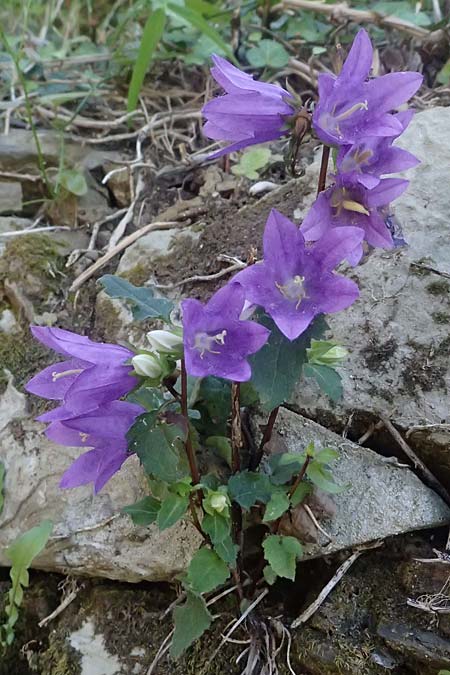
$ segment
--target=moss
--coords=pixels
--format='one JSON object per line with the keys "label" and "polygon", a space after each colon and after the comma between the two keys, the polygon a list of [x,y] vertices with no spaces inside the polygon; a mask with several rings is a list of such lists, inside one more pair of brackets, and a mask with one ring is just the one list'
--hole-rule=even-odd
{"label": "moss", "polygon": [[20,335],[14,334],[1,334],[0,339],[0,393],[4,391],[8,381],[3,369],[5,368],[13,374],[14,378],[14,384],[17,389],[21,390],[26,382],[41,369],[53,362],[55,358],[53,354],[41,346],[37,341],[33,339],[30,331],[24,332]]}
{"label": "moss", "polygon": [[384,342],[379,341],[376,336],[371,336],[370,339],[369,344],[361,350],[361,354],[364,356],[366,365],[370,370],[380,372],[381,369],[386,369],[388,361],[395,353],[397,349],[397,344],[393,338],[390,338]]}
{"label": "moss", "polygon": [[39,673],[42,675],[81,675],[81,658],[78,652],[70,646],[67,639],[54,633],[50,633],[48,650],[39,655],[38,660]]}
{"label": "moss", "polygon": [[436,296],[446,295],[450,293],[450,286],[449,282],[443,279],[440,279],[431,283],[426,286],[427,290],[431,295]]}
{"label": "moss", "polygon": [[433,322],[437,324],[443,325],[448,324],[450,323],[450,315],[444,312],[434,312],[432,315]]}
{"label": "moss", "polygon": [[132,268],[120,274],[119,276],[126,279],[131,283],[136,286],[142,286],[149,280],[151,273],[149,266],[139,263]]}

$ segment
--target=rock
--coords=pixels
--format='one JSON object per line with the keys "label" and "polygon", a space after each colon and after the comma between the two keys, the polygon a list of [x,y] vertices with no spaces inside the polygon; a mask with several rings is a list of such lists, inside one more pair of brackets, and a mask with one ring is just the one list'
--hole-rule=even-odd
{"label": "rock", "polygon": [[20,332],[20,328],[16,320],[14,313],[9,309],[4,309],[0,314],[0,332],[11,334],[11,333]]}
{"label": "rock", "polygon": [[335,511],[332,518],[322,524],[332,540],[331,544],[324,534],[316,533],[317,543],[305,544],[305,557],[315,557],[405,532],[444,525],[450,522],[450,510],[436,494],[422,483],[410,469],[399,467],[394,459],[383,457],[371,450],[357,445],[337,435],[314,422],[288,410],[280,409],[275,428],[276,434],[273,440],[281,442],[288,452],[300,452],[311,442],[320,447],[332,447],[339,451],[339,458],[330,465],[336,484],[346,486],[342,493],[333,496]]}
{"label": "rock", "polygon": [[13,420],[20,419],[26,416],[26,396],[22,393],[16,390],[13,383],[13,377],[11,373],[5,369],[8,383],[6,389],[0,397],[0,432]]}
{"label": "rock", "polygon": [[20,213],[23,209],[23,199],[22,186],[20,182],[0,182],[0,213]]}
{"label": "rock", "polygon": [[[342,400],[335,404],[322,394],[311,380],[303,380],[291,402],[296,409],[321,422],[340,430],[350,421],[350,434],[357,438],[365,432],[372,421],[378,421],[378,411],[383,412],[397,425],[410,432],[408,440],[416,451],[445,482],[450,486],[450,415],[450,337],[450,279],[436,272],[450,273],[450,228],[448,217],[450,210],[450,191],[442,188],[442,177],[449,169],[450,108],[436,108],[418,113],[399,143],[422,159],[422,164],[409,172],[410,187],[395,204],[395,212],[410,246],[391,251],[374,250],[365,262],[349,273],[361,289],[361,298],[346,311],[327,317],[333,338],[348,346],[351,355],[341,370],[344,392]],[[299,207],[297,217],[304,215],[314,195],[308,195]],[[302,180],[314,182],[317,172],[317,160]]]}
{"label": "rock", "polygon": [[435,631],[412,629],[410,625],[394,624],[383,624],[378,627],[378,635],[393,649],[406,656],[406,660],[417,664],[417,662],[421,663],[428,669],[433,669],[435,673],[441,668],[448,668],[450,664],[450,640],[440,637]]}
{"label": "rock", "polygon": [[[144,579],[155,580],[171,580],[185,568],[199,542],[199,536],[191,525],[184,522],[162,533],[154,526],[147,528],[136,528],[129,517],[120,514],[121,508],[145,496],[145,479],[136,458],[132,457],[99,494],[94,496],[89,486],[72,490],[62,490],[57,486],[63,472],[79,454],[79,449],[63,448],[48,441],[43,433],[43,425],[25,419],[21,424],[8,425],[0,435],[0,455],[6,469],[4,492],[5,501],[0,520],[0,565],[9,565],[4,550],[21,533],[47,518],[53,521],[54,527],[51,539],[45,550],[35,561],[35,567],[53,571],[61,571],[77,574],[99,576],[133,582]],[[16,410],[13,415],[16,419],[20,413]]]}

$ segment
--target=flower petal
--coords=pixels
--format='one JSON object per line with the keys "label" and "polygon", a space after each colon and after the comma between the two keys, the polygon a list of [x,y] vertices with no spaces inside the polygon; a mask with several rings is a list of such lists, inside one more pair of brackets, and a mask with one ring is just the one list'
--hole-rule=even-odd
{"label": "flower petal", "polygon": [[80,360],[72,359],[54,364],[42,370],[30,380],[25,386],[26,391],[41,397],[51,400],[63,400],[67,391],[79,375],[81,370],[91,365]]}
{"label": "flower petal", "polygon": [[360,29],[357,34],[339,75],[339,80],[365,80],[368,76],[372,65],[373,51],[371,41],[367,33],[364,29]]}

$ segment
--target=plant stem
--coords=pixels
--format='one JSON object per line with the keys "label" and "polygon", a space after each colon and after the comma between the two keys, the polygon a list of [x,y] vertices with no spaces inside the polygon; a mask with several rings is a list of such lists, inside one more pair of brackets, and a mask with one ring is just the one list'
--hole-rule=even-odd
{"label": "plant stem", "polygon": [[269,416],[258,451],[254,457],[251,464],[251,469],[256,469],[259,465],[262,459],[264,452],[265,445],[271,440],[272,435],[275,422],[277,418],[280,406],[278,406],[272,410]]}
{"label": "plant stem", "polygon": [[[306,471],[312,458],[308,454],[301,468],[299,473],[296,478],[288,493],[289,500],[290,499],[299,485],[303,479],[305,475]],[[278,531],[281,523],[282,517],[279,517],[275,522],[273,533],[276,534]]]}
{"label": "plant stem", "polygon": [[190,469],[192,480],[194,485],[200,483],[200,477],[198,469],[189,429],[188,405],[187,388],[187,376],[184,359],[181,359],[181,410],[187,425],[187,435],[185,443],[185,447]]}
{"label": "plant stem", "polygon": [[318,183],[317,196],[325,189],[327,172],[329,160],[330,150],[330,146],[323,145],[321,163],[319,176]]}
{"label": "plant stem", "polygon": [[240,455],[240,451],[243,445],[241,420],[240,405],[240,384],[234,381],[231,388],[232,406],[231,439],[232,451],[232,472],[235,473],[240,471],[241,466]]}

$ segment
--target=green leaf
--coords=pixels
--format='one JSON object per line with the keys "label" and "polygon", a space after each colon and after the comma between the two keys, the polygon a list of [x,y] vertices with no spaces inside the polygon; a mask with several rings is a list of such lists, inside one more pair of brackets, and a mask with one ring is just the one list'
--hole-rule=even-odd
{"label": "green leaf", "polygon": [[158,9],[149,15],[144,28],[138,52],[134,66],[128,92],[127,108],[129,112],[135,110],[142,85],[147,71],[158,43],[162,36],[166,20],[164,9]]}
{"label": "green leaf", "polygon": [[307,495],[311,494],[312,490],[312,487],[310,483],[303,481],[297,486],[294,492],[291,496],[291,503],[292,507],[295,507],[301,503],[305,499]]}
{"label": "green leaf", "polygon": [[4,484],[5,472],[5,468],[4,464],[0,461],[0,516],[1,514],[3,509],[4,503]]}
{"label": "green leaf", "polygon": [[269,67],[274,69],[283,67],[287,65],[289,59],[289,55],[285,48],[279,43],[273,40],[267,39],[262,39],[257,45],[247,50],[246,55],[248,60],[251,65],[257,68]]}
{"label": "green leaf", "polygon": [[20,577],[20,574],[29,567],[34,559],[44,548],[52,531],[53,524],[50,520],[46,520],[23,534],[6,549],[6,556],[11,560],[14,572]]}
{"label": "green leaf", "polygon": [[340,493],[346,489],[346,486],[337,485],[334,481],[331,471],[325,468],[323,464],[315,460],[309,464],[306,474],[310,481],[316,485],[319,489],[332,494],[336,494]]}
{"label": "green leaf", "polygon": [[342,397],[343,391],[341,378],[338,372],[331,367],[324,365],[319,365],[308,363],[304,365],[303,372],[306,377],[313,377],[319,385],[320,389],[334,401],[338,401]]}
{"label": "green leaf", "polygon": [[267,561],[276,575],[293,580],[295,580],[296,560],[302,556],[302,547],[300,543],[296,538],[279,535],[270,535],[263,541],[264,556]]}
{"label": "green leaf", "polygon": [[419,26],[428,26],[431,22],[431,18],[424,12],[419,11],[417,12],[410,7],[409,3],[402,0],[384,0],[377,3],[371,7],[372,10],[385,16],[395,16],[400,19],[404,20]]}
{"label": "green leaf", "polygon": [[165,400],[161,389],[154,387],[143,386],[134,390],[127,395],[127,401],[138,404],[146,408],[149,412],[157,410],[162,406]]}
{"label": "green leaf", "polygon": [[348,356],[348,350],[340,344],[333,341],[311,339],[311,347],[307,351],[308,362],[311,364],[320,365],[327,365],[332,367],[344,361]]}
{"label": "green leaf", "polygon": [[184,605],[175,608],[174,613],[174,619],[175,629],[172,641],[170,652],[171,657],[176,659],[197,639],[208,629],[212,621],[212,616],[207,609],[205,600],[200,596],[194,593],[187,591],[187,599]]}
{"label": "green leaf", "polygon": [[59,174],[59,184],[69,192],[77,196],[81,196],[87,193],[88,187],[83,172],[73,169],[64,169]]}
{"label": "green leaf", "polygon": [[106,293],[112,298],[118,298],[126,300],[130,302],[132,306],[133,319],[141,321],[150,318],[159,318],[168,321],[174,305],[171,301],[163,298],[154,298],[152,289],[145,287],[136,287],[125,279],[114,275],[105,275],[98,280],[103,286]]}
{"label": "green leaf", "polygon": [[249,509],[258,501],[266,503],[271,499],[271,486],[268,476],[264,474],[248,471],[244,471],[234,474],[229,481],[228,486],[230,497],[245,509]]}
{"label": "green leaf", "polygon": [[259,171],[265,167],[269,161],[272,153],[269,148],[258,147],[257,148],[253,148],[244,152],[241,157],[239,163],[233,166],[231,170],[235,175],[239,175],[247,177],[247,178],[257,180],[259,177]]}
{"label": "green leaf", "polygon": [[271,483],[275,485],[281,485],[290,481],[294,475],[299,472],[304,462],[304,458],[296,453],[275,453],[269,457],[265,468],[270,476]]}
{"label": "green leaf", "polygon": [[164,482],[173,483],[182,479],[188,474],[189,470],[181,439],[182,432],[177,426],[158,421],[155,413],[148,413],[138,417],[136,421],[127,434],[130,451],[136,452],[146,472],[150,475]]}
{"label": "green leaf", "polygon": [[189,504],[189,498],[186,496],[181,496],[177,494],[170,493],[163,501],[160,509],[157,515],[156,523],[161,531],[170,528],[179,520],[184,516]]}
{"label": "green leaf", "polygon": [[324,448],[315,453],[314,457],[315,461],[319,462],[321,464],[328,464],[335,460],[339,457],[339,453],[335,450],[331,448]]}
{"label": "green leaf", "polygon": [[200,548],[194,555],[188,569],[186,580],[189,585],[195,592],[204,593],[211,591],[224,583],[228,578],[230,573],[226,564],[214,551],[207,548]]}
{"label": "green leaf", "polygon": [[156,521],[161,505],[160,501],[151,496],[148,496],[133,504],[123,507],[122,511],[127,514],[130,515],[135,525],[144,526],[150,525]]}
{"label": "green leaf", "polygon": [[210,538],[214,545],[224,542],[226,538],[230,535],[230,520],[215,512],[214,515],[206,514],[203,519],[202,524],[202,529]]}
{"label": "green leaf", "polygon": [[444,85],[448,83],[450,83],[450,58],[441,69],[438,74],[436,79],[439,84],[443,84]]}
{"label": "green leaf", "polygon": [[212,27],[210,23],[198,12],[191,8],[185,6],[181,6],[170,3],[167,8],[176,15],[195,27],[202,33],[208,37],[227,55],[229,59],[236,63],[236,60],[230,47],[222,38],[216,29]]}
{"label": "green leaf", "polygon": [[273,585],[277,579],[277,575],[274,571],[270,565],[266,565],[263,569],[263,575],[265,580],[269,585]]}
{"label": "green leaf", "polygon": [[306,361],[306,350],[309,346],[311,338],[321,336],[328,326],[322,317],[317,317],[311,325],[300,337],[293,341],[288,340],[278,329],[272,320],[264,315],[258,320],[261,324],[269,328],[271,332],[268,342],[254,355],[250,359],[253,376],[251,382],[259,395],[262,407],[265,411],[269,412],[279,405],[288,400],[300,378],[303,365]]}
{"label": "green leaf", "polygon": [[205,442],[206,447],[216,450],[218,455],[231,467],[232,459],[232,451],[230,439],[226,437],[222,436],[209,436]]}
{"label": "green leaf", "polygon": [[236,562],[239,549],[237,545],[233,543],[231,536],[230,535],[221,542],[214,545],[214,549],[221,559],[231,567],[235,567]]}
{"label": "green leaf", "polygon": [[290,501],[286,491],[281,491],[273,492],[271,497],[266,507],[263,519],[263,522],[269,522],[277,519],[283,515],[290,507]]}

